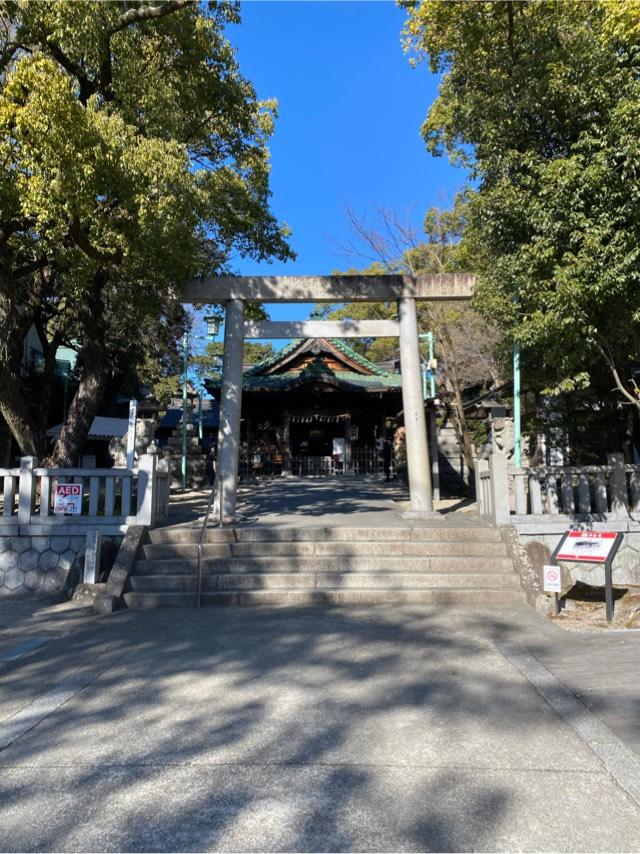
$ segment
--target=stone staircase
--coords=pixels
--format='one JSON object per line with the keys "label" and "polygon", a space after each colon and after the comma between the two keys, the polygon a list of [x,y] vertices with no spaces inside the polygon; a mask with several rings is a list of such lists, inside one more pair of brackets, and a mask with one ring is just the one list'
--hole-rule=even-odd
{"label": "stone staircase", "polygon": [[[208,529],[202,557],[202,604],[278,605],[419,603],[446,604],[514,603],[523,601],[519,580],[497,528],[475,526],[362,528],[354,527],[292,527]],[[144,546],[143,556],[138,559],[124,600],[130,608],[196,605],[197,575],[197,545],[200,529],[193,526],[175,526],[150,531],[150,543]]]}

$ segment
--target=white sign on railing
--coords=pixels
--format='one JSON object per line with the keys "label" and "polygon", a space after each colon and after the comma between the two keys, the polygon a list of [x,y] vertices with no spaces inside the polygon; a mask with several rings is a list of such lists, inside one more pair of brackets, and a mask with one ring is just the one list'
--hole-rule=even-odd
{"label": "white sign on railing", "polygon": [[81,515],[82,509],[82,484],[57,484],[54,499],[54,514],[59,515]]}

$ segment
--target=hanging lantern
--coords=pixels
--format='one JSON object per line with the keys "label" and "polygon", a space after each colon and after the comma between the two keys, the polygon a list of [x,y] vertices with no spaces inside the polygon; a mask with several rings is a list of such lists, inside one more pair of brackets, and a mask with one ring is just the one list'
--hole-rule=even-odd
{"label": "hanging lantern", "polygon": [[203,318],[206,324],[206,333],[208,337],[212,338],[216,337],[220,329],[221,321],[219,316],[213,315],[208,315]]}

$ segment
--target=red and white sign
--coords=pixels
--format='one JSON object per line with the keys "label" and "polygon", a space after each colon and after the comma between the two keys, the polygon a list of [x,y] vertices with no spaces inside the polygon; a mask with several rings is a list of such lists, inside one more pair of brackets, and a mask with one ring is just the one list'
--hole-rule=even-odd
{"label": "red and white sign", "polygon": [[616,532],[584,531],[571,531],[567,534],[560,551],[556,556],[557,561],[561,560],[604,563],[607,559],[616,541]]}
{"label": "red and white sign", "polygon": [[63,515],[71,514],[74,515],[80,515],[82,511],[82,484],[57,484],[54,499],[54,514]]}
{"label": "red and white sign", "polygon": [[561,593],[561,572],[559,566],[549,565],[543,565],[543,588],[545,592]]}

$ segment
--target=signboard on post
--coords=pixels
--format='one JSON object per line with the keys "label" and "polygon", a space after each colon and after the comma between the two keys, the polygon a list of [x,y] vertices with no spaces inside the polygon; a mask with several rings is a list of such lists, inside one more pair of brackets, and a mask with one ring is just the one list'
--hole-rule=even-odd
{"label": "signboard on post", "polygon": [[556,560],[605,563],[616,541],[616,532],[584,531],[570,531],[565,536],[561,544],[560,549],[556,556]]}
{"label": "signboard on post", "polygon": [[[544,566],[544,590],[554,594],[554,613],[559,614],[559,603],[558,594],[559,590],[547,585],[548,571],[557,570],[559,575],[559,570],[556,565],[558,561],[582,562],[603,564],[605,572],[605,607],[607,624],[613,621],[614,607],[612,572],[612,566],[613,560],[623,538],[621,533],[602,531],[577,531],[573,530],[564,534],[551,557],[552,565]],[[554,583],[552,578],[549,583]]]}
{"label": "signboard on post", "polygon": [[545,592],[560,593],[561,591],[561,574],[559,566],[549,565],[543,565],[543,588]]}
{"label": "signboard on post", "polygon": [[82,484],[65,484],[57,483],[54,498],[54,515],[81,515],[82,509],[82,497],[83,489]]}
{"label": "signboard on post", "polygon": [[127,442],[126,464],[128,469],[132,469],[134,464],[135,441],[136,435],[137,401],[136,399],[130,400]]}

